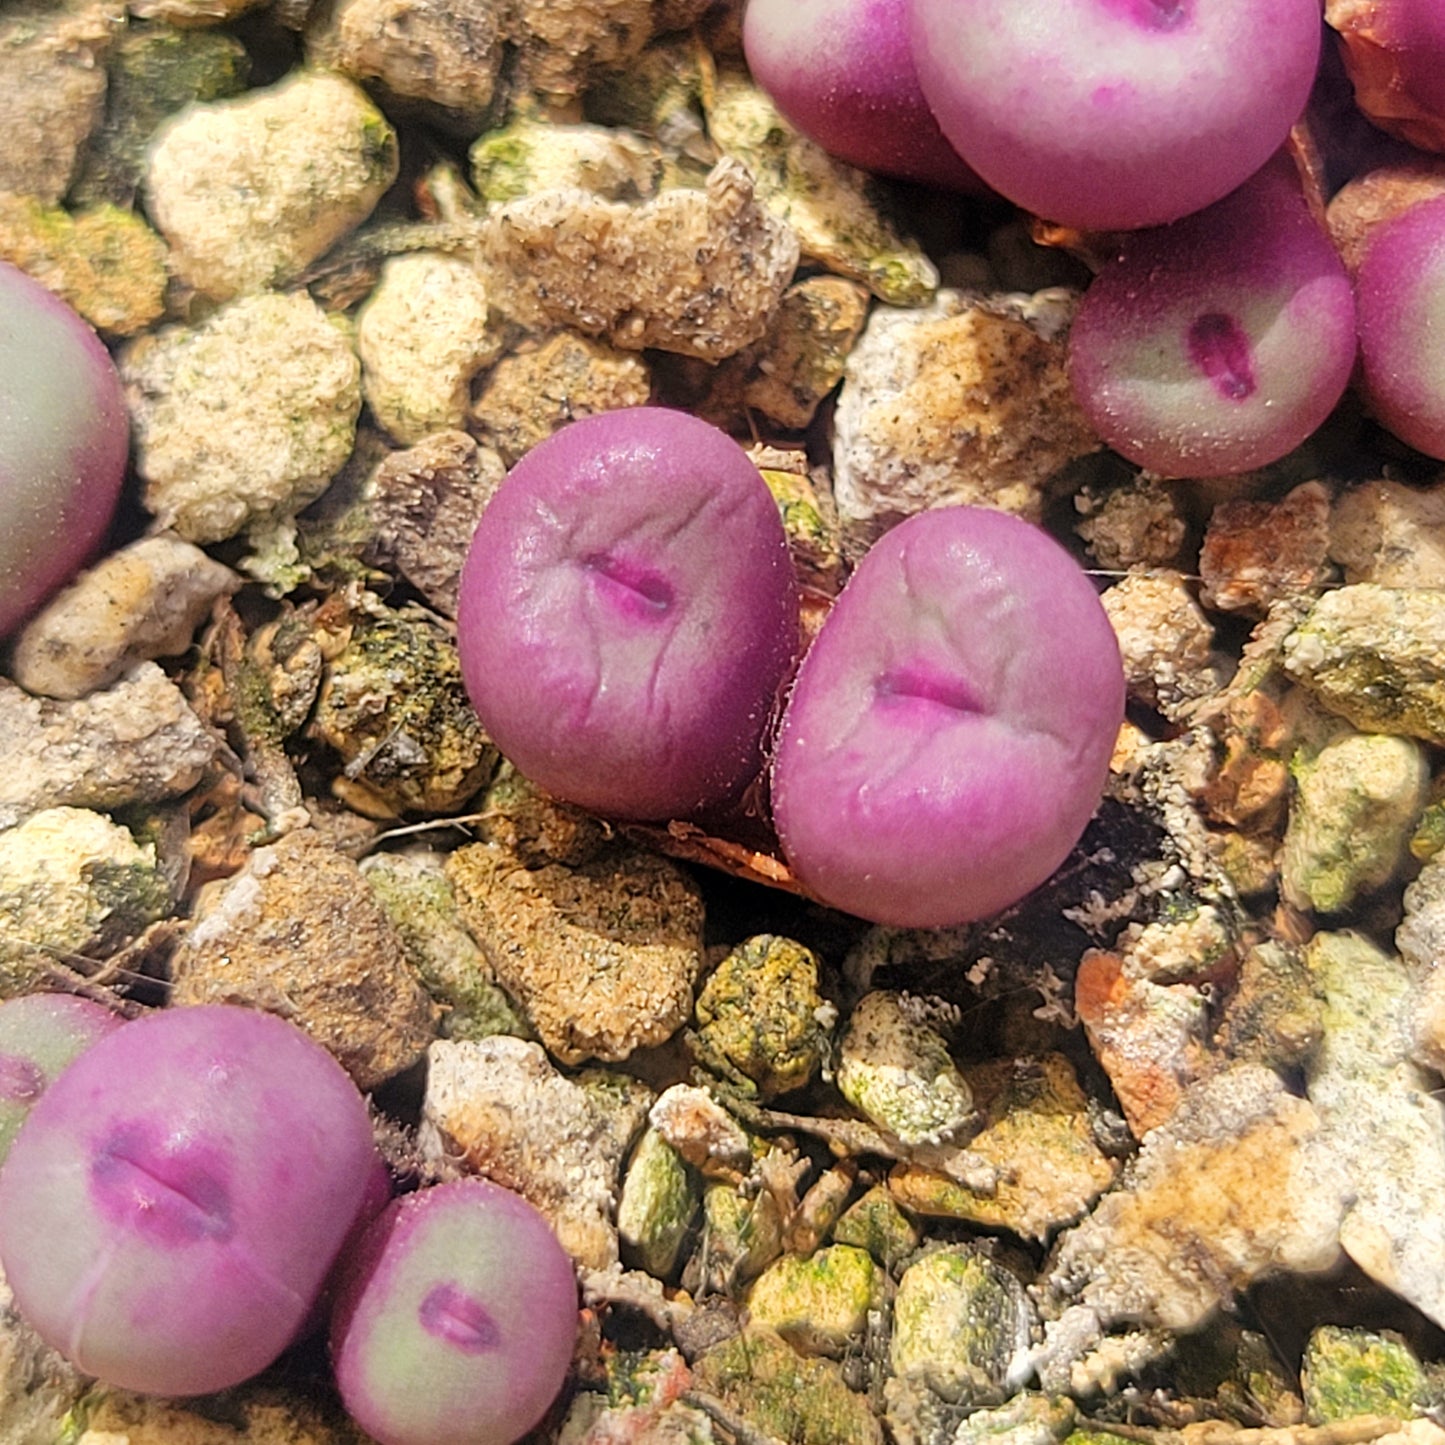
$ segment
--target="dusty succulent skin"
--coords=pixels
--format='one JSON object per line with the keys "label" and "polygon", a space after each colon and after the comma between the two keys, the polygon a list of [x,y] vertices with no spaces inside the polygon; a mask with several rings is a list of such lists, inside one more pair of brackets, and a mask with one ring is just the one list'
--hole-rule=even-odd
{"label": "dusty succulent skin", "polygon": [[117,502],[127,459],[128,431],[125,403],[115,368],[98,338],[78,316],[43,287],[10,264],[0,262],[0,639],[12,631],[43,599],[78,572],[106,532]]}
{"label": "dusty succulent skin", "polygon": [[368,1228],[343,1283],[333,1322],[331,1344],[338,1384],[350,1413],[383,1445],[428,1445],[443,1438],[457,1445],[510,1445],[537,1422],[561,1386],[569,1368],[578,1320],[573,1266],[542,1216],[518,1195],[480,1178],[436,1186],[396,1201]]}
{"label": "dusty succulent skin", "polygon": [[921,0],[910,10],[912,43],[923,92],[951,143],[984,180],[1022,207],[1059,223],[1092,229],[1128,228],[1166,223],[1216,200],[1248,178],[1282,142],[1308,98],[1319,51],[1320,18],[1317,0],[1272,0],[1242,8],[1224,0]]}
{"label": "dusty succulent skin", "polygon": [[1164,475],[1203,476],[1237,473],[1273,462],[1304,440],[1323,422],[1346,389],[1355,357],[1355,309],[1345,267],[1307,207],[1292,161],[1280,156],[1223,200],[1172,225],[1130,234],[1086,291],[1069,335],[1068,367],[1074,394],[1098,433],[1121,454]]}
{"label": "dusty succulent skin", "polygon": [[1123,710],[1124,681],[1114,634],[1091,585],[1063,549],[1030,523],[985,509],[954,506],[917,514],[884,536],[860,563],[802,663],[783,721],[772,771],[772,812],[785,855],[801,882],[828,903],[874,921],[909,927],[949,925],[985,917],[1014,902],[1049,877],[1076,842],[1097,805]]}
{"label": "dusty succulent skin", "polygon": [[515,467],[483,514],[462,574],[457,638],[467,689],[489,735],[525,775],[569,802],[621,818],[681,818],[736,794],[759,768],[762,734],[797,644],[797,596],[782,523],[763,479],[730,437],[695,418],[660,408],[630,408],[581,419],[536,447]]}
{"label": "dusty succulent skin", "polygon": [[203,1394],[240,1382],[268,1364],[296,1336],[374,1177],[375,1155],[364,1101],[334,1059],[296,1027],[268,1014],[224,1005],[163,1010],[118,1028],[81,1055],[43,1094],[17,1136],[0,1176],[0,1260],[20,1310],[40,1335],[84,1371],[112,1384],[165,1395]]}

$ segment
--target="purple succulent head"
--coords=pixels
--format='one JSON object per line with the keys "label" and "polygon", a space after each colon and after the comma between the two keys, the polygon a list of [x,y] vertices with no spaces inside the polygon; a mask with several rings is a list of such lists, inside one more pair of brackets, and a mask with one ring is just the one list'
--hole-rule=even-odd
{"label": "purple succulent head", "polygon": [[1124,679],[1115,635],[1090,582],[1064,550],[1036,526],[1002,513],[971,507],[946,507],[915,515],[885,535],[862,560],[805,657],[785,712],[772,774],[772,811],[785,855],[798,878],[823,901],[877,922],[914,927],[952,925],[985,917],[1016,901],[1047,878],[1067,855],[1096,809],[1124,708]]}
{"label": "purple succulent head", "polygon": [[332,1349],[337,1382],[348,1411],[382,1445],[510,1445],[538,1422],[561,1388],[571,1363],[577,1325],[577,1295],[573,1265],[542,1216],[520,1196],[482,1179],[467,1179],[437,1186],[395,1201],[368,1229],[346,1273],[333,1318]]}
{"label": "purple succulent head", "polygon": [[104,536],[116,507],[128,455],[128,418],[120,381],[106,349],[88,325],[52,293],[11,264],[0,262],[0,637],[4,637],[81,568]]}
{"label": "purple succulent head", "polygon": [[636,819],[684,817],[736,794],[760,768],[761,739],[797,645],[799,604],[780,514],[757,469],[725,433],[684,413],[642,406],[577,420],[536,447],[514,468],[482,515],[463,571],[458,618],[459,649],[467,689],[486,730],[521,771],[556,796],[602,813]]}
{"label": "purple succulent head", "polygon": [[219,1005],[168,1009],[116,1028],[82,1054],[42,1095],[17,1135],[0,1176],[0,1259],[21,1312],[42,1336],[85,1372],[122,1387],[174,1396],[208,1392],[239,1382],[266,1365],[296,1336],[374,1176],[375,1154],[365,1102],[340,1066],[301,1030],[269,1014]]}

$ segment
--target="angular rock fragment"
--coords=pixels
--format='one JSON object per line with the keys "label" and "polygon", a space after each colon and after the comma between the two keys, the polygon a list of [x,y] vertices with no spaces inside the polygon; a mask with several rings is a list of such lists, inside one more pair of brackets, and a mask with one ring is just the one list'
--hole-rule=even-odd
{"label": "angular rock fragment", "polygon": [[652,1126],[643,1131],[628,1162],[617,1206],[617,1228],[625,1259],[659,1280],[671,1277],[680,1257],[682,1246],[702,1198],[700,1179],[678,1152]]}
{"label": "angular rock fragment", "polygon": [[1324,708],[1349,720],[1359,731],[1411,736],[1436,744],[1445,743],[1445,665],[1437,641],[1445,632],[1445,590],[1394,588],[1361,582],[1326,592],[1284,644],[1284,667]]}
{"label": "angular rock fragment", "polygon": [[202,544],[223,540],[251,525],[290,516],[318,497],[351,453],[361,401],[359,364],[345,334],[304,294],[260,294],[229,304],[196,327],[172,326],[134,341],[121,353],[120,368],[131,410],[139,471],[145,482],[145,505],[186,540]]}
{"label": "angular rock fragment", "polygon": [[895,306],[920,306],[931,300],[939,282],[936,269],[917,243],[904,238],[883,214],[863,172],[836,160],[786,121],[766,93],[735,72],[724,72],[707,93],[706,115],[711,138],[724,152],[746,165],[755,179],[760,201],[798,234],[802,254],[837,275],[864,282],[878,299]]}
{"label": "angular rock fragment", "polygon": [[241,585],[237,575],[193,545],[168,534],[158,534],[112,552],[74,581],[24,627],[15,642],[10,673],[30,693],[72,701],[109,686],[141,663],[186,652],[215,601]]}
{"label": "angular rock fragment", "polygon": [[747,1306],[752,1323],[772,1329],[803,1355],[839,1358],[860,1347],[871,1316],[884,1302],[884,1275],[866,1251],[840,1243],[819,1250],[810,1257],[787,1253],[762,1272],[748,1291]]}
{"label": "angular rock fragment", "polygon": [[506,990],[520,1004],[547,1049],[564,1063],[623,1059],[639,1048],[663,1042],[679,1029],[691,1011],[694,980],[701,967],[702,902],[696,887],[674,863],[622,844],[574,869],[555,863],[529,869],[502,848],[479,843],[453,852],[446,867],[469,925]]}
{"label": "angular rock fragment", "polygon": [[467,415],[472,377],[500,353],[503,338],[488,331],[489,308],[486,287],[477,272],[466,260],[434,252],[418,252],[389,259],[383,267],[380,281],[358,313],[356,339],[362,367],[362,392],[377,421],[401,444],[414,445],[437,431],[459,428]]}
{"label": "angular rock fragment", "polygon": [[1345,1252],[1369,1275],[1438,1323],[1445,1323],[1445,1217],[1438,1206],[1445,1189],[1445,1119],[1436,1078],[1414,1061],[1412,1032],[1419,980],[1415,968],[1354,933],[1317,933],[1306,948],[1306,961],[1324,1000],[1324,1039],[1306,1066],[1307,1094],[1324,1124],[1324,1141],[1332,1166],[1351,1195],[1339,1234]]}
{"label": "angular rock fragment", "polygon": [[493,207],[552,189],[581,189],[601,200],[628,202],[650,199],[658,192],[662,173],[662,154],[658,145],[624,129],[587,124],[558,125],[530,115],[519,115],[502,129],[485,132],[474,144],[469,155],[473,185],[483,203]]}
{"label": "angular rock fragment", "polygon": [[422,1147],[435,1163],[462,1161],[465,1167],[521,1193],[548,1217],[565,1249],[582,1265],[603,1270],[618,1261],[618,1238],[613,1219],[623,1159],[642,1125],[651,1093],[637,1081],[596,1071],[571,1080],[554,1069],[539,1045],[504,1036],[466,1042],[441,1041],[431,1046],[421,1132]]}
{"label": "angular rock fragment", "polygon": [[40,811],[16,827],[0,832],[0,999],[41,987],[56,964],[90,974],[100,960],[169,912],[173,899],[151,843],[139,844],[126,828],[91,810],[65,806]]}
{"label": "angular rock fragment", "polygon": [[1336,500],[1329,522],[1329,555],[1344,568],[1346,583],[1373,583],[1386,588],[1445,588],[1445,488],[1438,483],[1423,489],[1388,480],[1371,480],[1350,488]]}
{"label": "angular rock fragment", "polygon": [[355,82],[335,73],[296,71],[274,86],[231,99],[196,104],[165,124],[150,148],[145,183],[147,212],[171,246],[173,263],[181,280],[220,302],[290,281],[367,217],[395,178],[398,166],[396,137],[386,119]]}
{"label": "angular rock fragment", "polygon": [[455,617],[461,568],[483,507],[505,475],[505,466],[499,454],[460,431],[441,431],[407,449],[387,455],[373,474],[371,508],[375,528],[369,544],[381,558],[390,562],[443,616]]}
{"label": "angular rock fragment", "polygon": [[292,1020],[329,1049],[365,1091],[416,1063],[436,1035],[436,1008],[409,969],[402,944],[354,862],[328,845],[313,829],[304,828],[253,852],[244,870],[215,889],[174,958],[174,1003],[229,1002],[264,1009]]}
{"label": "angular rock fragment", "polygon": [[1231,611],[1264,612],[1274,600],[1316,590],[1326,578],[1330,519],[1330,495],[1320,482],[1305,482],[1277,502],[1234,500],[1217,507],[1211,516],[1200,553],[1199,568],[1204,585],[1200,596],[1205,605]]}
{"label": "angular rock fragment", "polygon": [[921,310],[877,307],[849,357],[836,413],[833,452],[835,493],[849,548],[859,554],[891,524],[925,507],[957,503],[988,505],[1037,521],[1047,480],[1069,462],[1101,447],[1072,397],[1064,367],[1064,339],[1075,298],[1064,292],[1045,292],[1033,297],[979,296],[946,289]]}
{"label": "angular rock fragment", "polygon": [[181,691],[154,663],[143,663],[108,689],[73,702],[51,702],[33,698],[7,679],[0,679],[0,755],[8,760],[0,773],[0,827],[7,827],[42,809],[60,805],[106,809],[157,802],[183,794],[200,782],[221,751],[220,739],[203,725]]}
{"label": "angular rock fragment", "polygon": [[1282,1269],[1306,1272],[1326,1269],[1339,1258],[1339,1229],[1351,1188],[1340,1171],[1324,1119],[1310,1103],[1289,1093],[1277,1074],[1245,1063],[1218,1072],[1193,1085],[1170,1120],[1149,1134],[1121,1181],[1085,1220],[1063,1235],[1051,1261],[1041,1296],[1050,1317],[1036,1362],[1044,1389],[1068,1389],[1076,1371],[1089,1377],[1091,1353],[1121,1348],[1141,1362],[1154,1347],[1147,1336],[1124,1336],[1112,1347],[1105,1334],[1115,1323],[1176,1332],[1193,1329],[1255,1280]]}
{"label": "angular rock fragment", "polygon": [[735,160],[717,164],[702,190],[674,189],[636,207],[598,200],[580,190],[548,191],[499,208],[484,221],[481,250],[499,306],[533,329],[564,325],[631,351],[654,347],[710,361],[722,360],[762,336],[798,261],[797,236],[759,206],[749,172]]}

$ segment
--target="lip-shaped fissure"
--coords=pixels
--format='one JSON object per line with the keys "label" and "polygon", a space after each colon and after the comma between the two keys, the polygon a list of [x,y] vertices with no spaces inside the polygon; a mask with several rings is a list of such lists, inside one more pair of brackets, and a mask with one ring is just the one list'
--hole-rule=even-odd
{"label": "lip-shaped fissure", "polygon": [[631,616],[660,618],[672,610],[676,601],[676,591],[671,581],[661,571],[629,558],[605,551],[591,553],[581,558],[581,567],[596,578],[600,589],[618,609]]}
{"label": "lip-shaped fissure", "polygon": [[1143,29],[1157,31],[1171,31],[1179,28],[1191,18],[1194,0],[1103,0],[1104,8]]}
{"label": "lip-shaped fissure", "polygon": [[45,1077],[39,1067],[31,1060],[18,1055],[0,1053],[0,1102],[31,1103],[40,1096],[45,1086]]}
{"label": "lip-shaped fissure", "polygon": [[432,1287],[423,1298],[418,1309],[418,1318],[425,1331],[467,1354],[480,1354],[497,1348],[501,1343],[501,1333],[492,1315],[476,1297],[454,1282],[443,1282]]}
{"label": "lip-shaped fissure", "polygon": [[922,706],[958,714],[977,715],[986,712],[982,700],[965,679],[957,674],[925,664],[906,664],[885,669],[874,680],[874,700],[883,707]]}
{"label": "lip-shaped fissure", "polygon": [[178,1148],[154,1139],[144,1125],[120,1125],[97,1150],[90,1168],[91,1192],[100,1211],[115,1224],[132,1230],[158,1245],[184,1245],[203,1241],[222,1242],[234,1233],[233,1200],[222,1172],[204,1146],[181,1144]]}
{"label": "lip-shaped fissure", "polygon": [[1247,400],[1257,389],[1251,345],[1247,334],[1236,319],[1223,312],[1207,312],[1196,317],[1188,328],[1186,344],[1191,362],[1209,381],[1221,397],[1231,401]]}

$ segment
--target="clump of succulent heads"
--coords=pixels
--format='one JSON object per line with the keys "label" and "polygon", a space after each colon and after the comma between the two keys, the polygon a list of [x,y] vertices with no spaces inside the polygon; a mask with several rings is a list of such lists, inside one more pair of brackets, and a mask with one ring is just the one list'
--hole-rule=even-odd
{"label": "clump of succulent heads", "polygon": [[[878,921],[919,926],[972,921],[1019,899],[1057,868],[1096,809],[1123,709],[1124,683],[1116,640],[1091,584],[1067,553],[1031,523],[980,508],[942,508],[907,520],[870,551],[824,622],[787,697],[771,769],[772,810],[783,854],[802,883],[827,903]],[[524,458],[484,513],[464,573],[458,636],[469,688],[486,727],[519,769],[565,800],[628,818],[666,821],[701,799],[695,778],[725,779],[710,797],[721,801],[759,773],[761,728],[775,708],[796,617],[793,581],[779,596],[774,525],[756,514],[762,480],[733,443],[704,424],[646,407],[574,424]],[[766,667],[753,661],[757,626],[739,629],[733,608],[764,607]],[[710,718],[722,718],[727,768],[719,771]],[[745,668],[729,650],[743,638]],[[689,485],[659,485],[683,472]],[[734,454],[753,475],[733,471]],[[699,716],[689,688],[707,704]]]}
{"label": "clump of succulent heads", "polygon": [[345,1272],[333,1317],[331,1347],[337,1384],[349,1412],[382,1445],[511,1445],[539,1421],[560,1390],[570,1367],[577,1328],[577,1294],[574,1267],[542,1215],[519,1195],[475,1177],[438,1185],[396,1200],[369,1226]]}
{"label": "clump of succulent heads", "polygon": [[0,1260],[20,1311],[39,1334],[86,1373],[120,1387],[168,1395],[202,1394],[236,1384],[269,1365],[301,1329],[375,1177],[376,1152],[364,1099],[337,1062],[302,1030],[271,1015],[225,1004],[161,1010],[104,1033],[48,1085],[19,1129],[0,1173]]}
{"label": "clump of succulent heads", "polygon": [[109,528],[119,497],[128,455],[128,418],[119,376],[103,344],[85,321],[43,286],[12,265],[0,261],[0,639],[8,635],[87,562]]}

